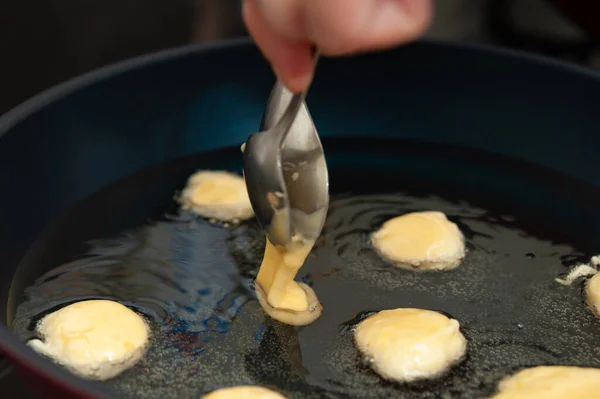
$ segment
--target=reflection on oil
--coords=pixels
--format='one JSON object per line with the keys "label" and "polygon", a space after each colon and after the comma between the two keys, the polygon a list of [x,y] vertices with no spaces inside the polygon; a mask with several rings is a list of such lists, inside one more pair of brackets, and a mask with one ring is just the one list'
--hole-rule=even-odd
{"label": "reflection on oil", "polygon": [[[211,224],[184,212],[174,211],[173,193],[195,169],[222,169],[224,163],[235,164],[239,159],[239,148],[180,160],[141,174],[91,198],[75,213],[64,216],[72,219],[69,229],[51,231],[44,239],[49,244],[36,246],[21,266],[25,275],[51,259],[59,266],[36,279],[25,291],[14,321],[14,330],[23,340],[30,338],[36,321],[48,312],[78,300],[100,298],[116,300],[145,315],[152,326],[152,343],[147,353],[135,367],[107,383],[126,398],[167,398],[194,397],[227,385],[271,385],[290,398],[332,397],[383,398],[403,396],[412,398],[484,396],[492,392],[498,379],[518,367],[545,363],[582,364],[600,367],[595,351],[600,333],[600,325],[583,305],[576,287],[557,287],[553,280],[574,262],[592,254],[581,252],[562,233],[576,230],[558,222],[562,216],[536,209],[486,209],[488,202],[463,190],[460,180],[444,186],[439,170],[475,169],[501,180],[504,164],[485,165],[489,157],[470,158],[437,148],[417,150],[406,143],[392,151],[388,145],[347,145],[339,138],[329,151],[333,195],[324,231],[297,277],[313,287],[325,309],[321,318],[308,326],[297,328],[280,324],[267,317],[256,300],[252,285],[264,251],[264,235],[253,220],[231,228]],[[469,341],[468,358],[444,378],[425,385],[401,385],[382,382],[376,374],[361,365],[350,327],[371,311],[400,307],[414,307],[446,312],[459,320]],[[386,220],[404,213],[432,209],[444,212],[464,232],[468,251],[460,268],[447,273],[418,273],[394,268],[375,253],[368,236]],[[525,195],[523,188],[531,187],[531,198],[547,189],[553,202],[576,201],[577,196],[568,196],[550,186],[535,185],[522,173],[518,196]],[[379,166],[354,168],[347,164],[336,165],[337,149],[355,160],[354,154],[377,153]],[[403,163],[417,157],[429,168],[416,170],[420,175],[401,178],[403,192],[398,192],[398,174],[413,170]],[[158,218],[154,212],[150,223],[125,221],[127,215],[141,213],[141,208],[172,215]],[[80,228],[88,224],[98,238],[84,245]],[[159,190],[165,199],[164,206],[150,205]],[[118,235],[106,234],[106,226],[123,231]],[[511,203],[509,192],[502,202]],[[552,225],[561,227],[555,236]]]}

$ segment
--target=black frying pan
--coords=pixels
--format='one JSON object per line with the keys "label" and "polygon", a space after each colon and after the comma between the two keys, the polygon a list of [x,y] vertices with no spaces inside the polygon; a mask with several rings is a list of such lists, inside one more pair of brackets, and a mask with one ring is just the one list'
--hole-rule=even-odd
{"label": "black frying pan", "polygon": [[[239,144],[257,126],[273,78],[257,51],[247,43],[235,42],[212,47],[186,48],[136,60],[85,76],[32,100],[0,120],[0,184],[4,193],[0,207],[2,221],[0,251],[5,257],[1,315],[11,328],[0,329],[2,347],[46,398],[53,388],[57,397],[80,394],[89,397],[107,397],[110,387],[127,395],[197,395],[222,385],[249,382],[273,386],[293,397],[430,397],[434,394],[467,398],[490,394],[500,377],[520,368],[540,364],[570,364],[599,366],[588,350],[600,334],[600,325],[584,307],[579,287],[564,288],[553,281],[571,265],[594,254],[598,236],[596,140],[598,76],[591,72],[518,55],[456,45],[421,43],[381,54],[323,62],[307,103],[325,140],[334,197],[324,237],[299,277],[313,285],[326,309],[320,321],[298,330],[264,319],[248,287],[260,260],[262,237],[253,221],[229,230],[178,212],[171,195],[197,167],[239,169],[237,150],[210,151]],[[19,313],[39,316],[69,301],[94,297],[116,298],[144,313],[154,322],[156,345],[180,360],[156,373],[159,352],[152,352],[127,376],[105,384],[83,382],[26,349],[22,342],[33,326],[18,319]],[[404,305],[440,310],[460,320],[470,344],[467,360],[433,383],[401,386],[384,382],[363,366],[353,347],[350,325],[369,312]],[[453,273],[417,274],[393,269],[373,254],[367,235],[388,217],[426,207],[444,210],[465,232],[470,250],[465,263]],[[176,258],[188,282],[203,281],[206,286],[194,286],[198,295],[208,289],[207,302],[182,303],[192,287],[174,285],[160,298],[176,303],[172,309],[150,299],[163,275],[146,270],[148,262]],[[81,258],[90,251],[112,259],[121,255],[111,251],[142,243],[164,252],[124,254],[131,276],[118,277],[131,285],[97,283],[91,276],[107,266],[93,257]],[[78,278],[82,278],[66,296],[59,290]],[[364,96],[348,96],[350,81]],[[131,257],[152,256],[136,266]],[[68,263],[62,276],[50,270]],[[177,312],[190,304],[189,317]],[[84,200],[99,189],[132,175]],[[111,239],[123,230],[129,238]],[[170,236],[168,246],[157,237]]]}

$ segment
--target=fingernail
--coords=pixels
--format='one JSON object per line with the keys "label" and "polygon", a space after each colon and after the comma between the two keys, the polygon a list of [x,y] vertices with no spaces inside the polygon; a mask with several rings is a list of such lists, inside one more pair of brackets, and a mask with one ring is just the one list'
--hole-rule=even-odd
{"label": "fingernail", "polygon": [[298,93],[306,89],[310,85],[312,78],[312,73],[308,74],[290,74],[288,70],[280,71],[274,68],[274,72],[286,87],[293,93]]}

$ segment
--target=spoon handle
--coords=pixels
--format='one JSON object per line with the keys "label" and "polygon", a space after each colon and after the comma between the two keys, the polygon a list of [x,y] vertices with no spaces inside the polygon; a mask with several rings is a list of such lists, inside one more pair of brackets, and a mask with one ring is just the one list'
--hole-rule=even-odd
{"label": "spoon handle", "polygon": [[[292,125],[296,118],[301,107],[305,100],[308,89],[308,87],[300,93],[294,94],[286,110],[279,120],[275,126],[275,130],[278,132],[279,140],[279,144],[281,145],[285,139]],[[313,63],[313,69],[315,69],[320,55],[318,50],[315,50],[315,53]]]}

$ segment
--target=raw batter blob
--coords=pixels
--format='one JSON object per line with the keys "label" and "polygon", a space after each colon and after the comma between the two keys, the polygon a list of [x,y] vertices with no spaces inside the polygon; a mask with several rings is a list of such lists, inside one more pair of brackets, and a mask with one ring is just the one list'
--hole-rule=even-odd
{"label": "raw batter blob", "polygon": [[314,241],[309,241],[298,238],[294,238],[291,245],[286,249],[274,245],[267,239],[264,257],[255,283],[258,299],[265,312],[271,317],[286,324],[295,325],[303,325],[310,324],[320,316],[322,308],[313,290],[305,284],[296,282],[294,278],[314,245]]}
{"label": "raw batter blob", "polygon": [[556,278],[555,281],[563,285],[570,286],[573,282],[582,277],[591,276],[598,273],[598,268],[600,265],[600,256],[596,255],[591,257],[590,261],[586,263],[579,264],[572,268],[567,275],[563,278]]}
{"label": "raw batter blob", "polygon": [[430,211],[410,213],[389,220],[377,231],[372,236],[372,242],[379,255],[400,267],[407,268],[415,268],[423,270],[448,270],[457,267],[465,255],[464,237],[456,225],[448,220],[442,212]]}
{"label": "raw batter blob", "polygon": [[198,171],[189,178],[186,188],[183,191],[179,200],[184,209],[188,209],[201,216],[208,218],[213,218],[222,221],[235,222],[253,217],[254,213],[249,198],[243,177],[236,174],[224,171]]}
{"label": "raw batter blob", "polygon": [[205,399],[286,399],[284,396],[272,390],[263,387],[255,386],[238,386],[236,387],[219,389],[203,397]]}
{"label": "raw batter blob", "polygon": [[402,382],[408,382],[436,377],[442,374],[463,357],[466,351],[467,341],[460,331],[458,322],[434,311],[408,308],[402,308],[391,310],[383,310],[359,323],[356,328],[354,337],[357,347],[367,359],[371,367],[384,379]]}
{"label": "raw batter blob", "polygon": [[598,272],[596,268],[585,264],[581,264],[573,268],[564,279],[556,278],[555,281],[563,285],[569,286],[575,281],[580,278],[596,274]]}
{"label": "raw batter blob", "polygon": [[596,274],[587,282],[586,287],[586,301],[591,310],[593,311],[596,316],[600,317],[600,274]]}
{"label": "raw batter blob", "polygon": [[491,399],[596,399],[600,397],[600,369],[560,366],[541,366],[523,370],[512,376],[507,378],[500,382],[497,394]]}
{"label": "raw batter blob", "polygon": [[91,300],[74,303],[44,317],[37,325],[37,331],[42,339],[34,339],[28,342],[33,349],[62,365],[73,373],[83,378],[101,380],[112,378],[136,363],[144,353],[148,343],[149,329],[144,319],[128,308],[116,302],[105,300]]}

